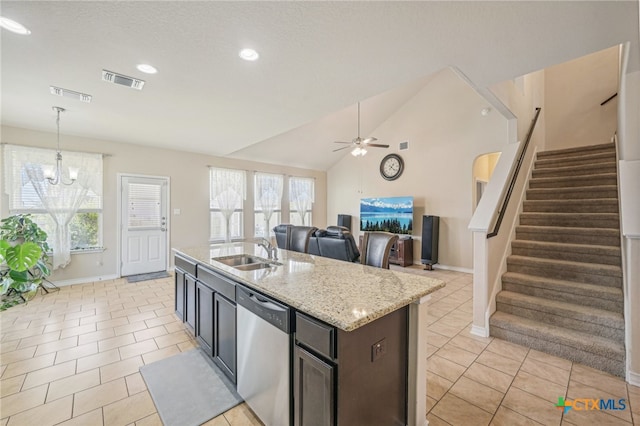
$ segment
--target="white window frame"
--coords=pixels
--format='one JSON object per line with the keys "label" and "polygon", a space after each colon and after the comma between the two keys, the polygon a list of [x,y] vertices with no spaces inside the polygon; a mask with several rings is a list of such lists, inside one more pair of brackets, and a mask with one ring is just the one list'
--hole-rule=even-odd
{"label": "white window frame", "polygon": [[[232,217],[239,213],[239,234],[230,236],[232,240],[240,240],[244,238],[245,204],[244,202],[246,198],[246,170],[238,169],[233,169],[211,166],[209,173],[210,198],[209,207],[209,243],[217,243],[224,242],[227,236],[223,235],[213,235],[213,214],[218,213],[222,215],[222,209],[218,207],[214,207],[214,203],[215,203],[213,194],[214,176],[215,171],[221,171],[236,172],[242,175],[242,188],[240,188],[242,197],[239,208],[234,209]],[[222,220],[225,220],[223,215]]]}
{"label": "white window frame", "polygon": [[[3,180],[5,186],[4,190],[8,197],[8,210],[11,215],[20,214],[43,215],[50,215],[43,207],[16,207],[16,194],[14,194],[13,181],[17,176],[15,173],[16,164],[8,157],[7,150],[18,150],[27,149],[32,153],[38,153],[33,158],[40,158],[44,155],[52,161],[35,162],[44,169],[48,167],[52,167],[55,163],[56,150],[18,145],[5,145],[6,149],[3,150],[3,168],[5,168],[5,175]],[[100,170],[100,193],[98,196],[98,207],[92,208],[79,208],[74,215],[74,218],[80,214],[93,213],[98,213],[97,236],[97,245],[84,248],[73,248],[69,251],[73,254],[96,252],[104,250],[103,243],[103,207],[102,184],[104,176],[101,168]],[[76,154],[84,154],[101,156],[101,154],[82,153],[69,151],[61,151],[63,158],[63,168],[64,166],[64,159]],[[32,216],[32,219],[42,227],[42,222]],[[25,173],[23,164],[20,171],[21,177]],[[24,201],[20,193],[18,197]],[[39,199],[37,203],[41,203]],[[48,239],[52,236],[48,235]]]}
{"label": "white window frame", "polygon": [[[253,196],[254,204],[254,229],[253,231],[254,237],[262,237],[269,238],[273,233],[271,225],[266,231],[266,235],[259,235],[257,227],[260,222],[264,223],[264,221],[258,221],[257,219],[258,215],[263,214],[263,210],[258,200],[258,184],[257,182],[260,176],[268,176],[272,178],[280,178],[280,183],[281,191],[279,195],[280,196],[280,200],[278,204],[278,208],[274,209],[273,213],[277,219],[274,224],[276,225],[282,222],[282,208],[284,188],[284,175],[282,174],[262,172],[255,172],[254,175]],[[274,220],[273,216],[270,221]]]}
{"label": "white window frame", "polygon": [[311,226],[313,222],[313,206],[315,202],[315,178],[311,177],[290,176],[288,186],[289,194],[288,198],[289,202],[289,223],[297,223],[297,220],[292,219],[296,216],[300,217],[297,208],[295,204],[293,191],[292,184],[295,180],[305,181],[309,181],[311,184],[311,200],[310,207],[305,212],[305,221],[300,225],[305,226]]}

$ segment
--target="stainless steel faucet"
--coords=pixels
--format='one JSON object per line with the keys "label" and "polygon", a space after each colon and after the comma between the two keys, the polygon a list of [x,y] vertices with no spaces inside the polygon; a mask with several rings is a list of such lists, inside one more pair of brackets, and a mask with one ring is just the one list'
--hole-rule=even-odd
{"label": "stainless steel faucet", "polygon": [[274,261],[278,260],[277,257],[277,247],[273,246],[266,238],[261,238],[257,243],[258,245],[262,247],[267,251],[269,261],[270,260],[274,260]]}

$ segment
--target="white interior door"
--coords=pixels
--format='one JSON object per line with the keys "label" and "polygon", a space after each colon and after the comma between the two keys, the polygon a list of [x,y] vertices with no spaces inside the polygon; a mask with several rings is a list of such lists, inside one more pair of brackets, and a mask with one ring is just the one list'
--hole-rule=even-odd
{"label": "white interior door", "polygon": [[121,275],[124,276],[162,271],[167,270],[167,202],[168,180],[164,178],[159,178],[128,176],[121,176]]}

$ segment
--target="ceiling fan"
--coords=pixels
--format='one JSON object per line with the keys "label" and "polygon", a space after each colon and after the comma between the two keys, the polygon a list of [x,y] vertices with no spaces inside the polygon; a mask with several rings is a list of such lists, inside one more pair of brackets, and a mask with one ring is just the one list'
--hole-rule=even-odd
{"label": "ceiling fan", "polygon": [[360,102],[358,102],[358,122],[357,137],[350,142],[339,141],[335,141],[334,143],[343,144],[347,144],[347,146],[333,150],[334,152],[349,148],[353,148],[351,154],[355,156],[364,156],[367,152],[366,148],[370,147],[383,148],[387,148],[390,146],[386,144],[381,144],[371,143],[378,140],[374,137],[370,137],[363,139],[360,135]]}

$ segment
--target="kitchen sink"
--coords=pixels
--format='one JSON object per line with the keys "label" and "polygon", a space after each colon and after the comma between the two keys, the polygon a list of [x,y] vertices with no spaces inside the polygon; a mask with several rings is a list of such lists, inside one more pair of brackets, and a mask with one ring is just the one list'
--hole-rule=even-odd
{"label": "kitchen sink", "polygon": [[236,269],[244,271],[250,271],[269,268],[273,266],[278,266],[277,264],[262,262],[260,263],[255,263],[238,266],[234,267]]}
{"label": "kitchen sink", "polygon": [[242,271],[249,271],[269,268],[275,266],[280,266],[281,264],[277,262],[270,261],[266,259],[248,254],[239,254],[235,255],[212,258],[212,260],[222,263],[226,265]]}

